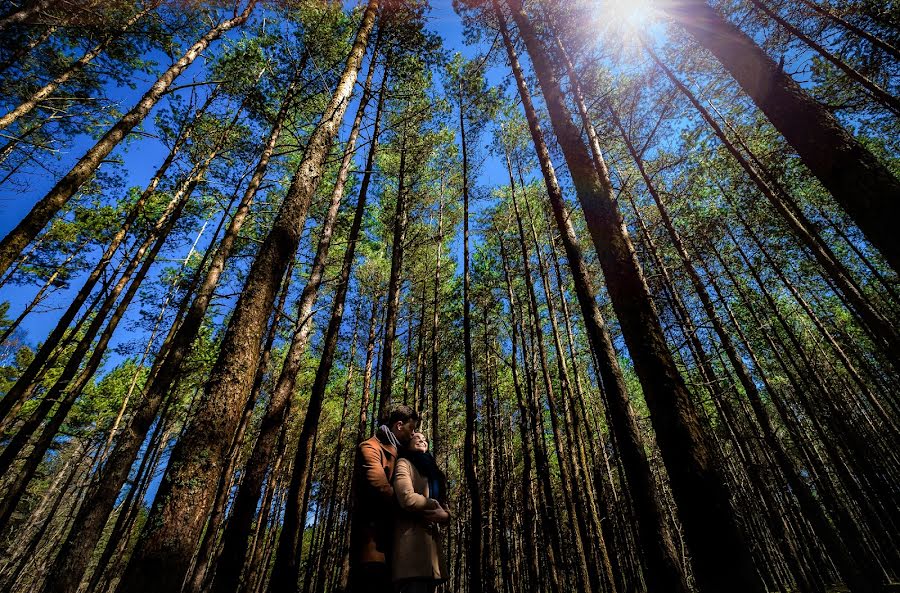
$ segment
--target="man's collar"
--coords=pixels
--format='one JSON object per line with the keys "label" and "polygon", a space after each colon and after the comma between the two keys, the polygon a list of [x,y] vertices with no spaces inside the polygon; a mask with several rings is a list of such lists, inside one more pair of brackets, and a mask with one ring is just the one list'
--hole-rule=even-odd
{"label": "man's collar", "polygon": [[384,442],[383,437],[380,433],[376,433],[375,437],[377,441],[385,451],[396,457],[399,453],[399,449],[391,443]]}

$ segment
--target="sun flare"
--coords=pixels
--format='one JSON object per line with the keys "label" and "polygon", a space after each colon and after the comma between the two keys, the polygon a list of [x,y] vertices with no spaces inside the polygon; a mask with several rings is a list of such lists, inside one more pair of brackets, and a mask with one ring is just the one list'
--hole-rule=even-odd
{"label": "sun flare", "polygon": [[654,21],[655,11],[652,0],[599,0],[599,11],[603,18],[610,26],[625,29],[639,30],[648,26]]}

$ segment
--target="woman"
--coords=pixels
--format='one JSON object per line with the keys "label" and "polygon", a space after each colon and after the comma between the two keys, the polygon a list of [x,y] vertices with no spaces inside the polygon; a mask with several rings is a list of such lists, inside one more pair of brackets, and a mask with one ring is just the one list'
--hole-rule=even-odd
{"label": "woman", "polygon": [[[395,522],[392,561],[392,577],[397,593],[432,593],[438,584],[446,580],[448,575],[444,559],[439,523],[447,523],[450,518],[446,505],[446,480],[428,449],[427,441],[422,433],[413,434],[407,447],[396,464],[393,481],[394,493],[401,509]],[[435,521],[426,521],[424,514]]]}

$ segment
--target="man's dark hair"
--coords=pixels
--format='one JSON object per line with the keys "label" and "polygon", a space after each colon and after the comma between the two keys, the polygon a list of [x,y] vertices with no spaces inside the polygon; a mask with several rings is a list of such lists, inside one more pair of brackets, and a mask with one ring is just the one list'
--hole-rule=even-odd
{"label": "man's dark hair", "polygon": [[389,427],[394,425],[397,421],[405,423],[411,419],[418,421],[420,420],[420,416],[414,409],[407,405],[403,404],[392,404],[386,411],[383,418],[383,423]]}

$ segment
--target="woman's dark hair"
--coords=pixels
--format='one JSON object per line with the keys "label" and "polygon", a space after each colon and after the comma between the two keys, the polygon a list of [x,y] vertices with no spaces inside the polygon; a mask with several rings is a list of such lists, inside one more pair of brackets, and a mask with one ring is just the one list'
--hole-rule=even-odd
{"label": "woman's dark hair", "polygon": [[418,421],[420,420],[420,416],[414,409],[407,405],[403,404],[392,404],[385,413],[382,423],[390,427],[399,421],[405,423],[411,419]]}

